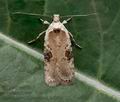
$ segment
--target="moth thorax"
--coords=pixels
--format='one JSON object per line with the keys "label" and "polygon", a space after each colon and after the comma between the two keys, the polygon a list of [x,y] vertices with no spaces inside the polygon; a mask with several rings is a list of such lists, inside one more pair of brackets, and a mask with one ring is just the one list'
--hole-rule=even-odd
{"label": "moth thorax", "polygon": [[53,17],[53,21],[55,22],[59,22],[60,21],[60,17],[59,14],[54,14]]}

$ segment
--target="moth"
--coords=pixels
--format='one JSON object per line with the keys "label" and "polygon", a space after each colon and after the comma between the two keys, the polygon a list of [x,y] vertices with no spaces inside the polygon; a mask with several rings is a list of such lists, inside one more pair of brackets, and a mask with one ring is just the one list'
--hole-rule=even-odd
{"label": "moth", "polygon": [[47,85],[51,86],[62,85],[66,85],[71,84],[74,78],[74,60],[72,52],[71,42],[71,38],[75,45],[81,49],[80,45],[77,44],[74,39],[72,35],[66,28],[64,25],[65,24],[71,20],[71,18],[67,18],[69,19],[62,21],[64,22],[60,22],[60,18],[59,14],[54,14],[52,23],[50,23],[41,19],[41,20],[44,24],[48,24],[49,25],[48,29],[39,34],[37,38],[34,39],[27,43],[32,43],[38,39],[41,35],[45,34],[44,43],[44,63],[45,77],[45,81]]}
{"label": "moth", "polygon": [[52,19],[52,23],[49,23],[48,21],[41,19],[40,20],[45,24],[49,25],[47,30],[46,30],[42,32],[34,39],[28,42],[29,44],[34,42],[40,38],[43,34],[45,34],[44,43],[44,71],[45,83],[50,86],[65,85],[69,85],[73,82],[75,74],[74,60],[72,50],[72,43],[77,47],[81,49],[82,47],[76,43],[75,39],[74,39],[72,34],[68,31],[64,25],[70,21],[72,17],[67,19],[67,20],[60,21],[60,15],[58,14],[54,14]]}

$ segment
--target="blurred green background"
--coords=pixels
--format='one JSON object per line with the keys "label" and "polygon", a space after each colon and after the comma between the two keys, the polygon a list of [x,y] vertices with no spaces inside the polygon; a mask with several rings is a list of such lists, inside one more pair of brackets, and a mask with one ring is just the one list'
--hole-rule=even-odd
{"label": "blurred green background", "polygon": [[[29,41],[35,37],[49,26],[43,25],[39,18],[46,20],[51,21],[51,19],[47,17],[38,16],[18,15],[14,15],[11,13],[18,12],[32,13],[35,14],[48,15],[52,16],[53,14],[68,15],[79,15],[84,14],[97,13],[94,15],[83,17],[74,17],[70,23],[65,25],[67,29],[71,32],[76,40],[83,48],[82,50],[76,49],[74,46],[73,49],[74,56],[76,69],[82,72],[95,78],[109,86],[116,89],[116,90],[120,90],[120,28],[120,0],[58,0],[60,1],[52,0],[0,0],[0,32],[15,39],[20,42],[24,43],[26,46],[28,41]],[[38,60],[27,54],[19,49],[15,48],[1,40],[0,41],[0,102],[34,102],[32,101],[41,102],[62,102],[60,101],[67,102],[65,101],[74,102],[72,101],[79,102],[118,102],[114,98],[110,97],[83,83],[76,80],[74,85],[70,86],[63,86],[52,88],[49,87],[44,84],[43,71],[43,62]],[[43,51],[44,36],[38,41],[32,45],[27,45],[38,51],[41,52]],[[62,17],[61,22],[63,19],[67,19]]]}

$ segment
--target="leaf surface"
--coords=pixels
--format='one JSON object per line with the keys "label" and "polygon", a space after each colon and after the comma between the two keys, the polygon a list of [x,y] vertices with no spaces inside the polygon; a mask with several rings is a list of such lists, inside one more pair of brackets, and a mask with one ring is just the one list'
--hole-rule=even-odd
{"label": "leaf surface", "polygon": [[[120,50],[120,32],[119,28],[120,24],[120,13],[119,9],[120,5],[120,0],[99,0],[101,1],[95,0],[60,0],[56,2],[55,0],[0,0],[0,32],[2,32],[6,35],[11,37],[23,43],[27,44],[27,42],[37,36],[37,35],[48,27],[41,24],[43,23],[39,21],[40,16],[16,15],[12,15],[13,12],[27,12],[44,15],[51,15],[55,14],[66,15],[77,15],[95,13],[97,14],[95,15],[83,17],[74,17],[70,23],[65,25],[70,32],[72,33],[76,40],[83,48],[82,50],[77,49],[73,47],[74,52],[75,64],[76,68],[80,71],[93,77],[106,85],[116,89],[119,91],[120,89],[120,58],[119,54]],[[0,102],[15,102],[38,101],[42,100],[42,102],[51,101],[51,102],[56,101],[58,102],[62,100],[64,102],[68,101],[73,102],[73,101],[80,102],[117,102],[118,100],[113,98],[106,95],[86,84],[75,79],[75,84],[70,86],[63,86],[52,88],[45,85],[44,82],[43,62],[40,60],[38,60],[28,54],[21,49],[23,48],[17,48],[12,45],[7,43],[0,39]],[[43,50],[43,46],[44,36],[39,41],[30,46],[40,52],[44,51]],[[41,19],[46,19],[51,22],[51,19],[46,17]],[[61,20],[66,19],[65,17]]]}

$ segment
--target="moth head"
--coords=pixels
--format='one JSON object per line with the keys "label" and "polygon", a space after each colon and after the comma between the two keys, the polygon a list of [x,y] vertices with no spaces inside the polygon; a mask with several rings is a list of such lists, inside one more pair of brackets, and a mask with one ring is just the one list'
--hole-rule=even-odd
{"label": "moth head", "polygon": [[53,17],[53,21],[55,22],[59,22],[60,20],[60,15],[58,14],[54,14]]}

